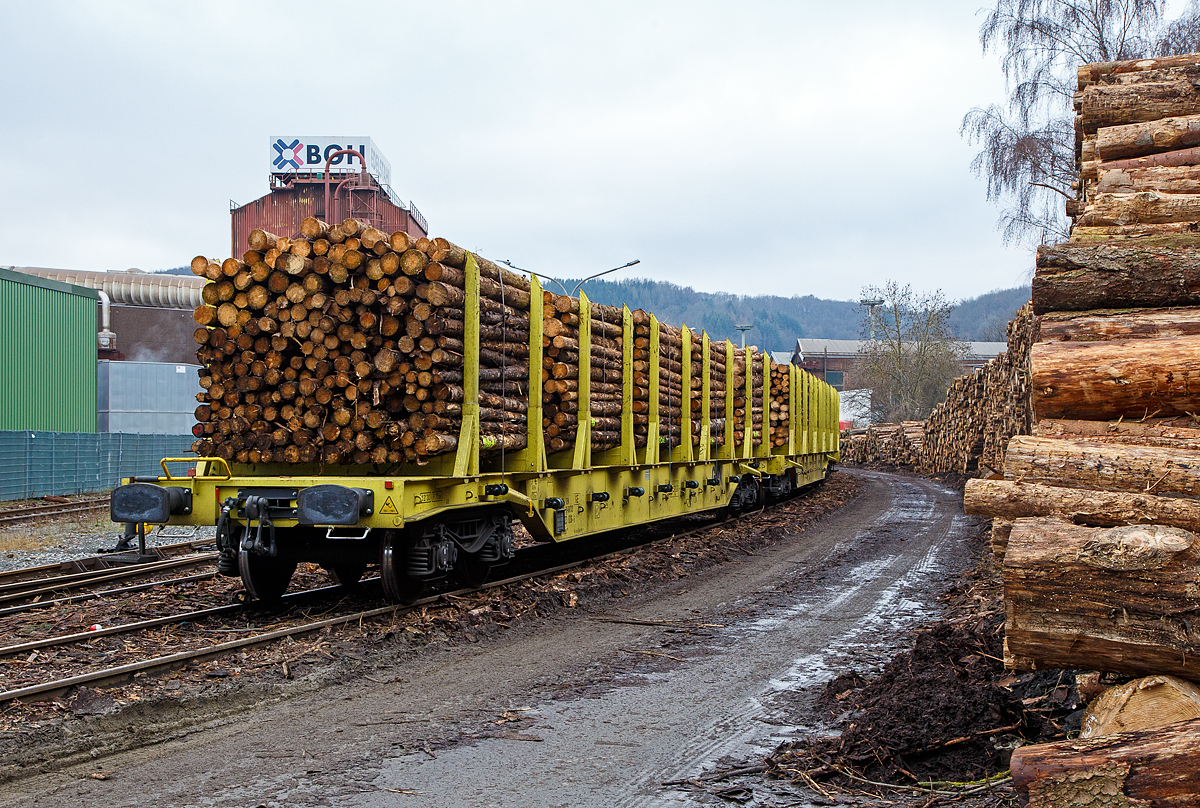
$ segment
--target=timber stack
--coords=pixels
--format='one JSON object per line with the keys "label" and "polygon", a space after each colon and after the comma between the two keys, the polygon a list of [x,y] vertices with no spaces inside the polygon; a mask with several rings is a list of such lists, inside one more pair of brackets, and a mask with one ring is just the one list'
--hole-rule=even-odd
{"label": "timber stack", "polygon": [[[541,426],[547,453],[573,449],[585,418],[593,451],[619,446],[625,385],[626,310],[542,291],[540,376],[531,365],[531,280],[442,239],[412,239],[403,230],[388,235],[351,218],[334,225],[309,217],[294,238],[253,230],[244,255],[219,261],[197,256],[191,271],[209,280],[195,314],[197,355],[202,366],[194,452],[244,464],[271,463],[345,465],[428,463],[430,458],[456,450],[464,414],[468,259],[479,269],[478,389],[481,455],[487,457],[528,447],[531,396],[540,396]],[[703,334],[658,322],[641,309],[631,313],[632,337],[630,387],[635,445],[643,448],[650,439],[650,395],[658,395],[660,422],[654,439],[673,449],[686,439],[699,444]],[[748,430],[755,446],[781,424],[784,444],[790,392],[786,367],[774,370],[767,353],[713,342],[708,360],[711,366],[709,426],[716,445],[725,442],[726,394],[733,395],[734,439],[740,442]],[[588,390],[589,411],[580,413],[581,384]],[[659,351],[652,357],[652,327],[659,331]],[[764,373],[772,380],[768,400],[763,397]],[[745,386],[748,372],[756,386],[747,400]],[[684,362],[688,363],[689,390],[684,391]]]}
{"label": "timber stack", "polygon": [[[979,368],[951,383],[944,401],[938,404],[924,422],[905,422],[904,436],[893,437],[897,425],[880,424],[869,427],[865,433],[844,435],[841,446],[842,462],[865,464],[875,463],[915,468],[925,473],[951,472],[963,475],[989,475],[1002,466],[1008,440],[1011,436],[1030,434],[1032,413],[1029,401],[1029,358],[1037,327],[1037,318],[1026,304],[1008,325],[1006,351]],[[909,424],[920,423],[919,432]]]}
{"label": "timber stack", "polygon": [[[351,464],[416,462],[455,449],[462,421],[465,279],[468,252],[443,239],[413,241],[403,230],[389,235],[349,218],[336,226],[309,217],[295,239],[252,230],[244,255],[219,262],[199,256],[192,260],[191,271],[212,281],[203,288],[204,305],[195,309],[197,356],[203,366],[195,452],[244,463],[300,463]],[[489,453],[524,448],[526,442],[530,284],[528,279],[475,255],[480,272],[480,426],[482,447]]]}
{"label": "timber stack", "polygon": [[919,467],[925,435],[925,421],[907,421],[900,424],[873,424],[862,430],[858,430],[843,436],[841,447],[841,462],[863,465],[874,464],[911,468]]}
{"label": "timber stack", "polygon": [[[993,551],[1004,560],[1007,663],[1019,670],[1067,668],[1200,682],[1200,631],[1193,620],[1200,607],[1200,245],[1200,54],[1181,57],[1088,65],[1080,69],[1076,127],[1079,184],[1067,211],[1075,221],[1069,242],[1038,248],[1032,303],[1041,333],[1031,352],[1031,398],[1035,421],[1033,435],[1012,438],[999,475],[967,483],[966,510],[994,518]],[[1158,711],[1158,721],[1116,734],[1020,749],[1011,760],[1014,779],[1032,806],[1048,806],[1085,783],[1130,804],[1193,805],[1198,783],[1193,760],[1200,718],[1162,727],[1171,711]]]}

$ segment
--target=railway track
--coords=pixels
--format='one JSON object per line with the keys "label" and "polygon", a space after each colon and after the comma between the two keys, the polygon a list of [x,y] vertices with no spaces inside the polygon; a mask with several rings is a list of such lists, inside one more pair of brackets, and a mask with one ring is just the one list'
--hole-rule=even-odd
{"label": "railway track", "polygon": [[[60,562],[22,568],[0,571],[0,587],[6,586],[19,582],[38,580],[53,580],[59,576],[124,568],[136,566],[128,561],[129,554],[113,552],[83,557]],[[204,538],[154,546],[147,549],[147,554],[155,556],[155,560],[162,561],[177,555],[192,552],[201,547],[213,545],[213,538]]]}
{"label": "railway track", "polygon": [[[762,515],[762,510],[709,521],[682,531],[677,523],[617,531],[598,538],[586,548],[574,542],[567,545],[535,545],[520,553],[505,569],[511,574],[482,586],[453,588],[444,581],[441,589],[406,606],[393,604],[370,608],[345,608],[357,599],[377,600],[381,593],[378,577],[364,580],[355,587],[321,586],[285,595],[280,605],[272,609],[234,603],[81,631],[43,637],[0,647],[0,670],[12,670],[20,664],[31,664],[59,652],[66,654],[65,668],[85,666],[97,659],[127,653],[133,639],[152,637],[140,658],[61,676],[52,673],[45,681],[24,683],[0,692],[0,704],[14,700],[39,701],[59,695],[76,686],[100,686],[125,681],[134,676],[170,670],[322,630],[390,615],[403,615],[537,577],[554,575],[586,564],[624,554],[648,543],[693,535],[717,528],[727,528]],[[182,642],[193,646],[172,652],[155,641],[165,632],[189,634]],[[214,643],[206,641],[209,632],[226,637],[231,633],[245,635]],[[108,637],[119,650],[94,653]],[[308,617],[317,608],[324,609],[319,620]],[[274,622],[264,630],[257,625],[264,620]],[[279,615],[281,609],[292,613]]]}
{"label": "railway track", "polygon": [[105,496],[76,500],[64,503],[50,503],[0,510],[0,527],[46,518],[89,512],[103,509],[109,507],[109,496]]}
{"label": "railway track", "polygon": [[108,585],[160,576],[169,572],[207,564],[215,558],[215,552],[196,552],[212,543],[210,539],[203,539],[158,546],[151,552],[152,558],[132,561],[129,554],[118,553],[88,557],[60,563],[0,572],[0,616],[50,606],[61,602],[84,600],[122,591],[118,589],[88,594],[75,594]]}

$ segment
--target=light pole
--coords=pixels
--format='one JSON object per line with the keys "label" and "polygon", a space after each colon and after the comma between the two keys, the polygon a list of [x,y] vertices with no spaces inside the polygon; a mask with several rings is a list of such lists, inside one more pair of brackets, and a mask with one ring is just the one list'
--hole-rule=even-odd
{"label": "light pole", "polygon": [[875,323],[874,308],[885,303],[881,298],[866,298],[859,301],[860,305],[868,306],[869,337],[871,341],[875,341]]}
{"label": "light pole", "polygon": [[640,263],[640,259],[635,259],[623,265],[597,273],[582,280],[577,284],[571,292],[567,292],[566,288],[558,281],[552,277],[515,266],[508,260],[500,261],[513,269],[522,272],[523,272],[541,279],[548,280],[556,284],[563,292],[566,296],[574,296],[582,285],[587,281]]}
{"label": "light pole", "polygon": [[741,332],[741,348],[744,350],[746,346],[746,332],[752,329],[754,325],[744,324],[735,325],[735,330]]}

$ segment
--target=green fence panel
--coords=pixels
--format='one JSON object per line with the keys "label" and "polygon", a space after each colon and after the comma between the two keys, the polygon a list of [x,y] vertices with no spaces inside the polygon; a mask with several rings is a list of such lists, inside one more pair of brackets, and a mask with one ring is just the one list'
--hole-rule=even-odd
{"label": "green fence panel", "polygon": [[193,436],[125,433],[70,433],[11,431],[0,431],[0,501],[103,491],[116,486],[123,477],[161,475],[160,460],[164,457],[189,455]]}

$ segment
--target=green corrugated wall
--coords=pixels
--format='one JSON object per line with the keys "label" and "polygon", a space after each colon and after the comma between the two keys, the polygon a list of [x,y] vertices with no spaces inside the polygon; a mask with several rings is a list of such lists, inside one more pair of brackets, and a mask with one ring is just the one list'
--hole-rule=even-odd
{"label": "green corrugated wall", "polygon": [[96,367],[97,293],[92,290],[0,269],[0,430],[35,430],[65,432],[96,432]]}

